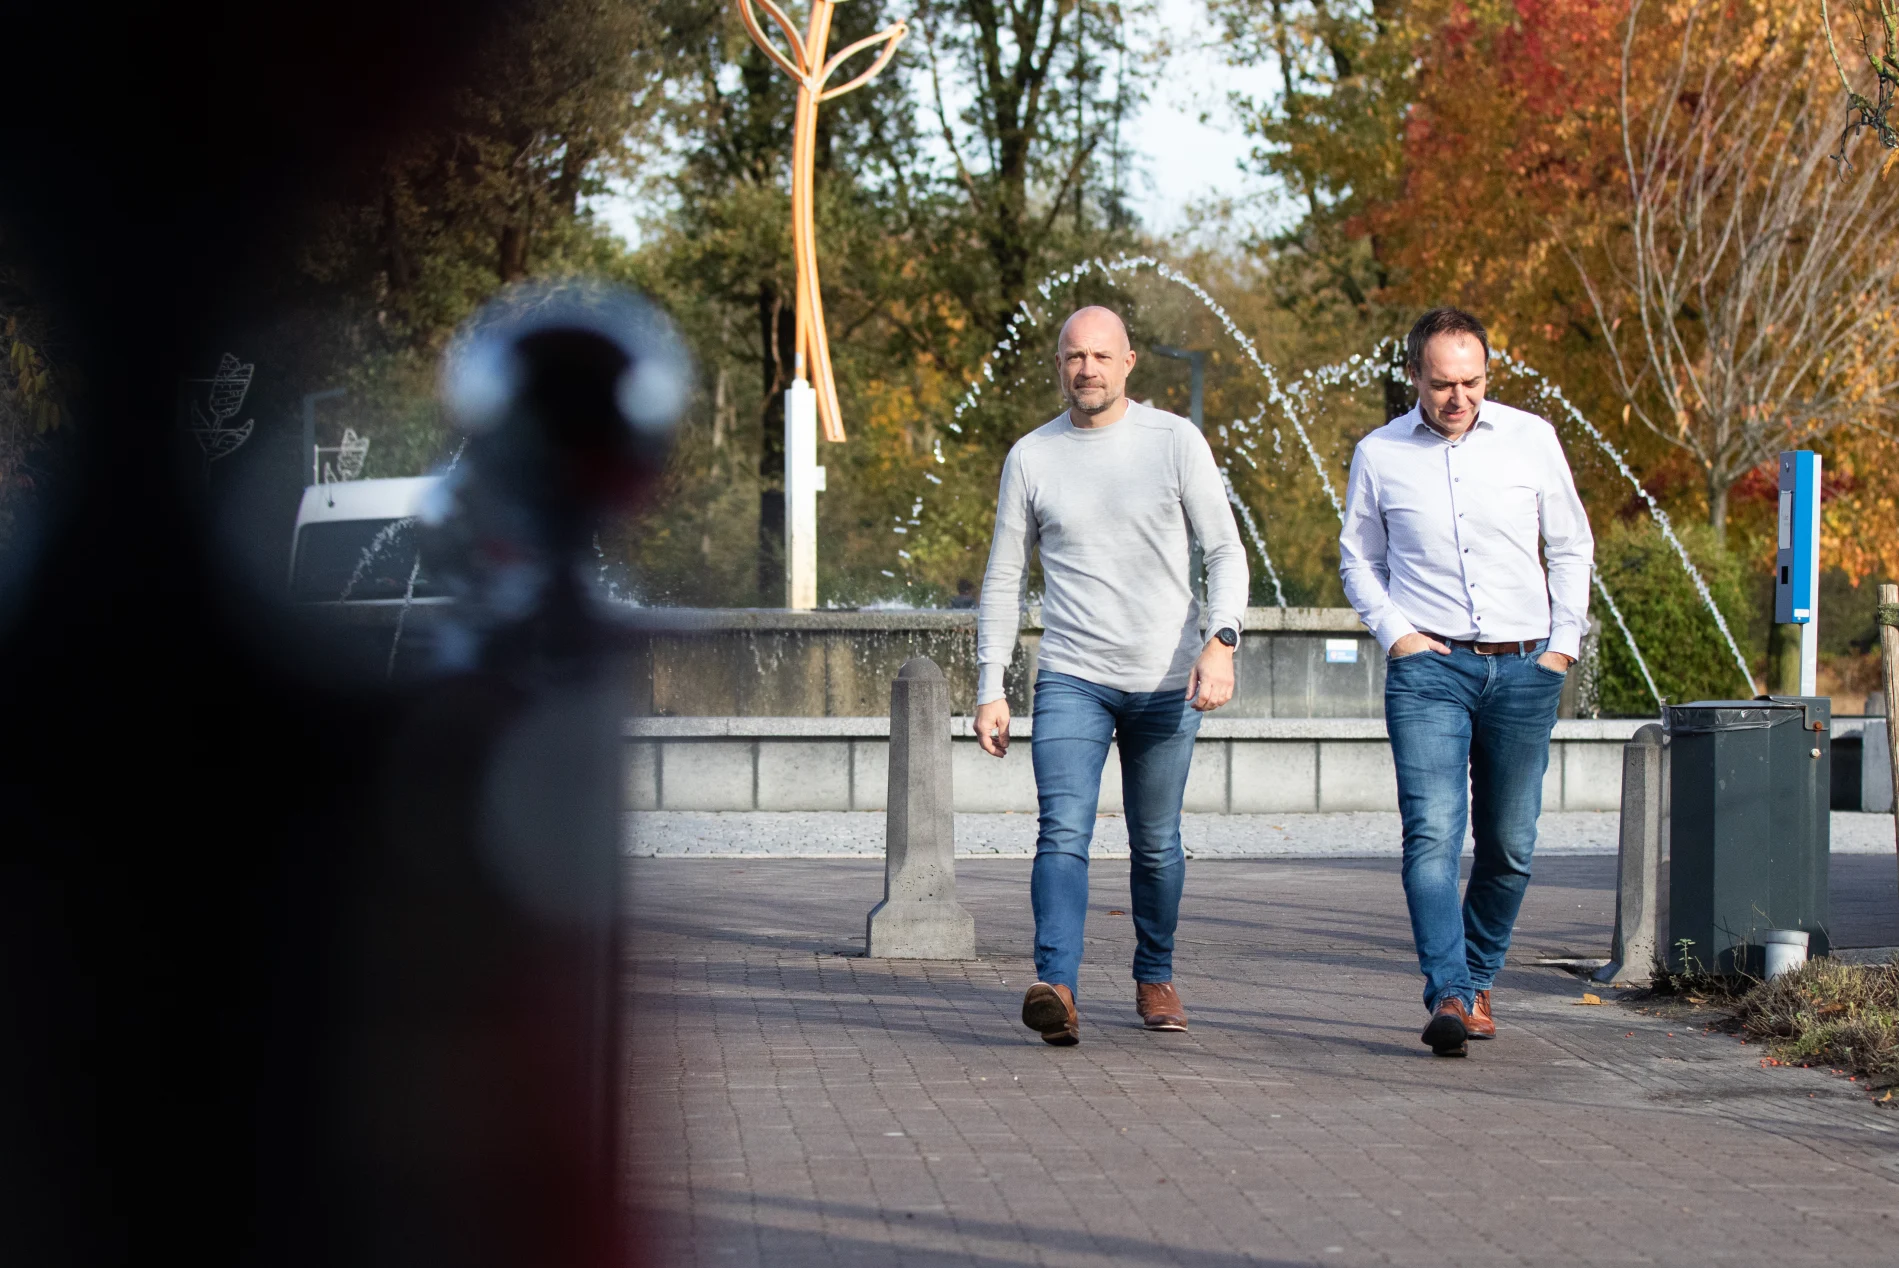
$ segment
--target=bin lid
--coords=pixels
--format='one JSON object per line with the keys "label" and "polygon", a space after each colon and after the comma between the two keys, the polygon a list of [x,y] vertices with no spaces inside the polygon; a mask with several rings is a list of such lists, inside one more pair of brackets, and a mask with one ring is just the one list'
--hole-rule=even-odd
{"label": "bin lid", "polygon": [[1671,735],[1766,729],[1793,723],[1805,729],[1826,730],[1831,701],[1823,698],[1765,697],[1752,700],[1713,700],[1666,706],[1663,712],[1663,730]]}

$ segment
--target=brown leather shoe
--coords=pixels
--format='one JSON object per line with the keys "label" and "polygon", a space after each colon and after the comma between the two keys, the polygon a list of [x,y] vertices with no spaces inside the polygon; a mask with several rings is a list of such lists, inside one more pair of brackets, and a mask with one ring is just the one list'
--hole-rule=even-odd
{"label": "brown leather shoe", "polygon": [[1431,1019],[1421,1035],[1422,1042],[1430,1046],[1435,1056],[1443,1057],[1462,1057],[1468,1054],[1469,1013],[1461,999],[1454,995],[1447,995],[1438,1001]]}
{"label": "brown leather shoe", "polygon": [[1071,990],[1067,986],[1037,982],[1025,992],[1022,1010],[1022,1019],[1025,1026],[1040,1033],[1045,1042],[1052,1045],[1067,1046],[1079,1043],[1078,1015]]}
{"label": "brown leather shoe", "polygon": [[1467,1027],[1470,1039],[1485,1040],[1494,1039],[1496,1030],[1491,1008],[1491,991],[1487,989],[1476,992],[1473,1005],[1468,1016]]}
{"label": "brown leather shoe", "polygon": [[1172,982],[1162,983],[1137,983],[1136,1007],[1145,1027],[1150,1030],[1184,1032],[1188,1029],[1185,1011]]}

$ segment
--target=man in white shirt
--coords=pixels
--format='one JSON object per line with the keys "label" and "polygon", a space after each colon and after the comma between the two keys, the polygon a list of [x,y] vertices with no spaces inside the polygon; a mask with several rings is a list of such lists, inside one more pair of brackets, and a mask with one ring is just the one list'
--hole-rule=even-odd
{"label": "man in white shirt", "polygon": [[[1111,742],[1119,751],[1130,862],[1136,1010],[1148,1030],[1185,1031],[1188,1019],[1173,982],[1173,949],[1185,867],[1180,835],[1181,808],[1200,715],[1229,701],[1235,688],[1234,659],[1248,592],[1246,556],[1207,440],[1185,419],[1126,399],[1125,384],[1136,358],[1121,319],[1107,308],[1089,306],[1064,322],[1057,349],[1057,373],[1068,409],[1014,444],[1002,473],[992,548],[979,605],[976,732],[984,751],[1001,758],[1009,746],[1010,714],[1002,684],[1016,641],[1030,555],[1040,551],[1043,577],[1043,632],[1034,697],[1031,753],[1041,814],[1031,883],[1037,979],[1025,994],[1021,1018],[1050,1045],[1078,1043],[1077,983],[1088,897],[1088,861],[1102,773]],[[1208,577],[1204,611],[1189,581],[1190,548],[1199,538]]]}
{"label": "man in white shirt", "polygon": [[[1504,959],[1529,876],[1549,744],[1561,692],[1586,626],[1594,540],[1554,427],[1538,416],[1485,400],[1489,340],[1481,323],[1468,313],[1444,307],[1423,315],[1407,337],[1406,358],[1419,406],[1362,439],[1354,453],[1341,538],[1341,571],[1347,598],[1387,652],[1385,702],[1403,822],[1403,879],[1430,1018],[1421,1038],[1440,1056],[1465,1056],[1468,1038],[1494,1037],[1490,989]],[[1460,906],[1457,889],[1460,854],[1468,825],[1476,841],[1472,873]],[[1549,570],[1539,562],[1539,535]]]}

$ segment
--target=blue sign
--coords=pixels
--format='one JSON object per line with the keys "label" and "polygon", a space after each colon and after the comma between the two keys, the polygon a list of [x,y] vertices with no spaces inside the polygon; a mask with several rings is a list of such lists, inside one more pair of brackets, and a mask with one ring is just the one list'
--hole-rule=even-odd
{"label": "blue sign", "polygon": [[1786,451],[1779,454],[1779,485],[1774,620],[1778,623],[1808,624],[1815,619],[1818,596],[1821,456],[1811,451]]}

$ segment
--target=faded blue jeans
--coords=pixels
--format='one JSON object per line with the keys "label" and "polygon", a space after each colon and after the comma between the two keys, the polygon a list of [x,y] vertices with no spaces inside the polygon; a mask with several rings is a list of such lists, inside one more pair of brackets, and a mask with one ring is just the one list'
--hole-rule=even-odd
{"label": "faded blue jeans", "polygon": [[1121,691],[1045,669],[1036,678],[1031,750],[1040,810],[1036,857],[1032,868],[1031,899],[1036,924],[1035,957],[1038,980],[1076,990],[1087,908],[1089,848],[1095,825],[1101,778],[1111,740],[1118,745],[1122,767],[1124,811],[1130,843],[1130,906],[1136,934],[1133,975],[1136,982],[1172,981],[1172,952],[1185,871],[1180,829],[1182,802],[1200,717],[1184,700],[1184,689],[1141,693]]}
{"label": "faded blue jeans", "polygon": [[[1403,833],[1402,877],[1429,1010],[1447,994],[1471,1004],[1476,991],[1489,989],[1504,960],[1530,874],[1551,735],[1565,675],[1535,663],[1544,646],[1540,641],[1533,652],[1485,656],[1460,647],[1446,655],[1429,649],[1386,662],[1385,713],[1396,769]],[[1461,904],[1458,897],[1459,859],[1468,826],[1474,839],[1474,865]]]}

